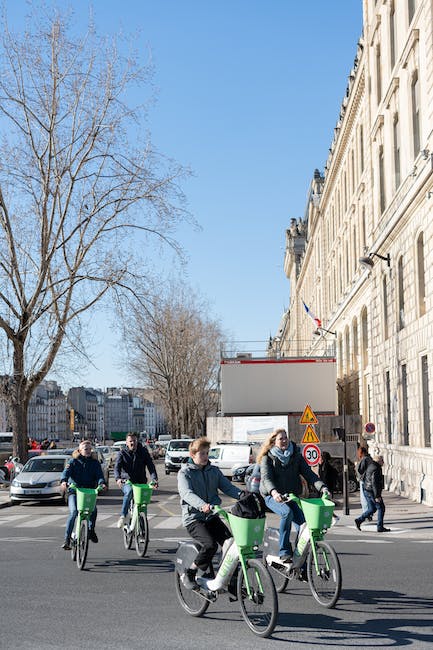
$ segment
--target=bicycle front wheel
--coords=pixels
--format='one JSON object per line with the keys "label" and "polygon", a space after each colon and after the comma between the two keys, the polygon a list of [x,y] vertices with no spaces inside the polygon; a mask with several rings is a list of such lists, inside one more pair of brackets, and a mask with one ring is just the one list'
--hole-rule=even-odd
{"label": "bicycle front wheel", "polygon": [[89,540],[88,535],[88,523],[86,519],[81,522],[79,539],[77,542],[77,556],[76,558],[78,567],[81,571],[84,567],[86,562],[87,557]]}
{"label": "bicycle front wheel", "polygon": [[175,580],[175,588],[178,599],[181,605],[186,612],[192,616],[199,617],[203,615],[207,610],[210,603],[195,590],[188,589],[183,585],[180,574],[176,568],[174,572]]}
{"label": "bicycle front wheel", "polygon": [[333,548],[327,543],[319,540],[316,544],[317,561],[318,565],[316,570],[313,553],[311,547],[307,559],[307,573],[308,583],[312,594],[316,601],[323,606],[329,608],[334,607],[340,595],[341,591],[342,578],[341,569],[338,557]]}
{"label": "bicycle front wheel", "polygon": [[145,513],[140,513],[136,523],[135,540],[136,551],[139,557],[143,557],[146,553],[148,545],[149,539],[149,527],[147,517]]}
{"label": "bicycle front wheel", "polygon": [[[250,559],[246,561],[246,578],[245,578],[243,570],[239,570],[237,585],[237,593],[243,617],[250,629],[257,635],[261,637],[268,637],[274,630],[277,618],[278,610],[278,604],[277,595],[273,581],[269,571],[258,559]],[[247,580],[250,591],[249,596],[246,580]]]}

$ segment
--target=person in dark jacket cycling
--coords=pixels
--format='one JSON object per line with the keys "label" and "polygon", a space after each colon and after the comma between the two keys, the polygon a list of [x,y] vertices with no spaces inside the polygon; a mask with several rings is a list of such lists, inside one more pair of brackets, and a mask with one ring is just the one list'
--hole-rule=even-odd
{"label": "person in dark jacket cycling", "polygon": [[126,441],[126,448],[121,449],[118,454],[114,467],[114,477],[117,484],[123,492],[123,500],[121,514],[117,524],[118,528],[122,528],[128,513],[129,506],[132,498],[132,489],[131,485],[126,483],[127,479],[136,484],[144,484],[147,482],[146,469],[149,471],[151,480],[157,488],[158,478],[155,466],[147,448],[140,443],[136,433],[127,434]]}
{"label": "person in dark jacket cycling", "polygon": [[[72,455],[72,460],[68,463],[63,472],[61,478],[61,488],[66,491],[69,482],[74,482],[79,488],[95,488],[99,485],[106,487],[102,470],[100,463],[92,454],[91,442],[88,440],[83,440],[79,445],[78,450],[74,451]],[[68,505],[70,514],[66,524],[65,539],[62,548],[66,550],[71,550],[70,542],[75,520],[78,513],[76,495],[75,491],[70,490],[68,498]],[[99,542],[95,530],[95,526],[97,514],[96,506],[89,520],[89,539],[95,543]]]}
{"label": "person in dark jacket cycling", "polygon": [[299,497],[302,493],[302,476],[308,484],[312,484],[319,491],[329,494],[328,488],[309,467],[296,444],[288,439],[287,432],[282,428],[278,428],[270,434],[260,449],[257,459],[261,467],[261,474],[260,491],[268,508],[280,516],[279,539],[279,556],[283,562],[291,563],[293,554],[290,536],[292,521],[299,526],[305,521],[304,515],[296,503],[283,503],[283,495],[287,493],[293,493]]}
{"label": "person in dark jacket cycling", "polygon": [[374,456],[367,466],[364,476],[364,491],[368,506],[366,511],[363,512],[359,518],[355,519],[355,524],[359,531],[362,523],[377,511],[378,516],[377,521],[377,532],[390,532],[390,528],[385,528],[383,524],[384,522],[385,505],[382,496],[382,491],[384,487],[384,480],[382,468],[384,463],[383,456]]}

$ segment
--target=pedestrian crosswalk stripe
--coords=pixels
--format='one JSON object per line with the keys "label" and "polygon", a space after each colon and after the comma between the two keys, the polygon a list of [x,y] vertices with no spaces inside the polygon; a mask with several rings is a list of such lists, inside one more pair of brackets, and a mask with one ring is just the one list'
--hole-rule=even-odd
{"label": "pedestrian crosswalk stripe", "polygon": [[180,526],[182,519],[180,516],[172,516],[161,521],[153,526],[154,529],[176,528]]}
{"label": "pedestrian crosswalk stripe", "polygon": [[64,523],[64,514],[60,515],[48,515],[43,517],[33,518],[28,521],[25,521],[16,525],[17,528],[34,528],[48,524],[55,524],[58,520],[62,520]]}

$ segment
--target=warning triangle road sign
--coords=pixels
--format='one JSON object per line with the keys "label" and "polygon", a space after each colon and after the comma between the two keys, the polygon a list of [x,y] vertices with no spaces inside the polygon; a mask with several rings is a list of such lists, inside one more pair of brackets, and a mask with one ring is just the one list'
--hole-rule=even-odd
{"label": "warning triangle road sign", "polygon": [[312,425],[308,424],[305,431],[304,435],[302,439],[301,444],[314,443],[319,443],[320,441]]}
{"label": "warning triangle road sign", "polygon": [[310,405],[307,405],[304,410],[303,414],[299,422],[302,424],[317,424],[318,422],[317,418],[311,408]]}

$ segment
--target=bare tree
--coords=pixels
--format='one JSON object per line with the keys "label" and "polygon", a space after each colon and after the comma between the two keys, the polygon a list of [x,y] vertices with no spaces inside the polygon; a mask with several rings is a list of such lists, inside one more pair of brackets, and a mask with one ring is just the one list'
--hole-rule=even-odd
{"label": "bare tree", "polygon": [[166,160],[153,149],[144,129],[145,104],[135,107],[128,105],[131,90],[149,87],[150,66],[141,67],[132,57],[122,58],[115,43],[98,38],[91,25],[83,37],[70,38],[71,22],[57,13],[36,13],[30,17],[30,30],[18,36],[12,34],[4,17],[0,58],[0,122],[3,132],[0,165],[0,329],[2,374],[0,380],[0,394],[9,404],[14,434],[14,453],[25,459],[27,455],[27,407],[34,388],[45,378],[62,346],[83,314],[103,299],[112,288],[128,285],[134,270],[133,248],[147,246],[149,233],[174,246],[171,229],[181,219],[187,217],[178,183],[185,171],[172,161]]}
{"label": "bare tree", "polygon": [[206,304],[198,299],[187,287],[177,284],[166,290],[128,306],[128,316],[124,333],[124,339],[129,349],[134,351],[129,356],[128,367],[140,382],[148,382],[154,390],[158,400],[163,406],[171,432],[176,438],[185,435],[193,436],[205,432],[207,414],[217,409],[218,399],[218,375],[221,345],[223,341],[223,335],[218,323],[210,318]]}

